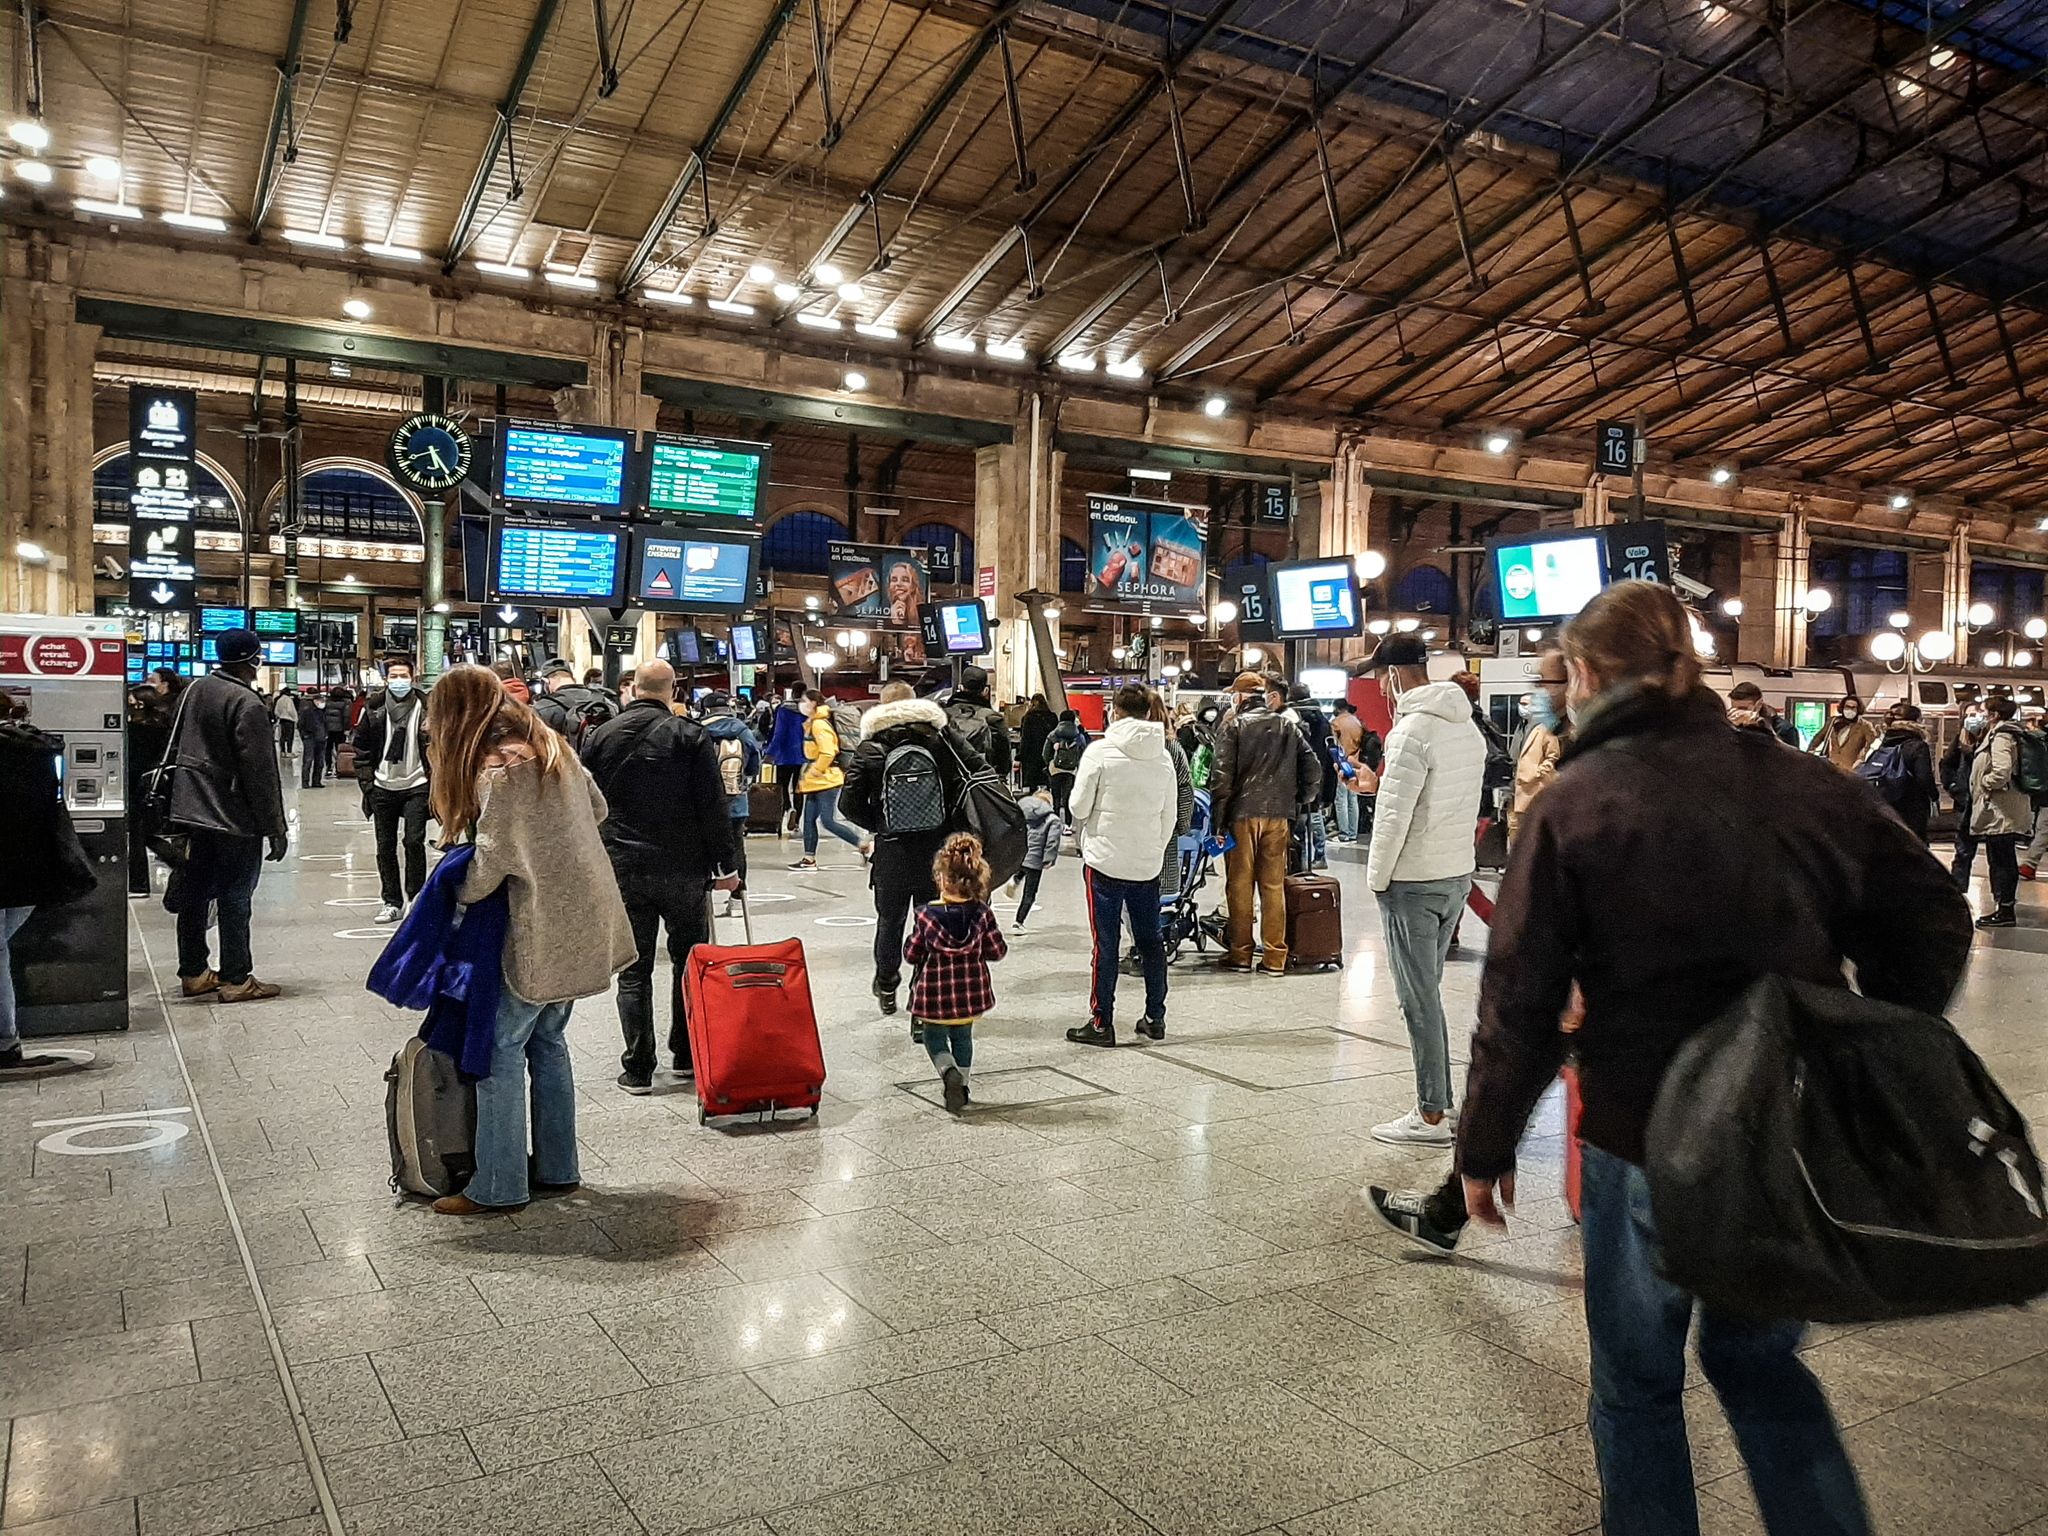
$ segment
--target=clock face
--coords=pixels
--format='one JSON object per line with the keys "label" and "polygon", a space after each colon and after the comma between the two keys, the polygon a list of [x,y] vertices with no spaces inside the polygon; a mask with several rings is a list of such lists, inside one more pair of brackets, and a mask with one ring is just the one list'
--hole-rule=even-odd
{"label": "clock face", "polygon": [[392,470],[409,483],[424,490],[445,491],[460,483],[469,472],[472,450],[471,440],[457,423],[441,414],[423,413],[408,419],[393,435],[389,454]]}

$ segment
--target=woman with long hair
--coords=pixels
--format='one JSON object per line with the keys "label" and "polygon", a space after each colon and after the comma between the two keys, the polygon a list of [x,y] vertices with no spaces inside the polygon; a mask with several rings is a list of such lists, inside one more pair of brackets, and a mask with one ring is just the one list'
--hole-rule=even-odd
{"label": "woman with long hair", "polygon": [[[637,951],[598,828],[607,811],[601,794],[566,742],[527,707],[507,696],[492,670],[462,665],[444,674],[428,696],[431,800],[446,843],[472,841],[476,852],[459,894],[465,906],[505,887],[510,915],[490,1074],[477,1082],[476,1171],[464,1192],[435,1201],[436,1212],[464,1216],[523,1206],[533,1192],[559,1195],[579,1185],[573,1081],[565,1034],[574,1000],[606,992]],[[532,1117],[530,1162],[527,1111],[530,1073]]]}

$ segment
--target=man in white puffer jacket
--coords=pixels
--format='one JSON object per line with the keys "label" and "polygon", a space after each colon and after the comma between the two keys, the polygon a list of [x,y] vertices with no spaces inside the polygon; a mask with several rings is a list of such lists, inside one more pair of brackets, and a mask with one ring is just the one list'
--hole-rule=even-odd
{"label": "man in white puffer jacket", "polygon": [[1086,747],[1077,770],[1071,798],[1089,903],[1093,942],[1090,1023],[1066,1031],[1072,1043],[1105,1047],[1116,1044],[1113,1017],[1122,920],[1126,911],[1145,971],[1146,1006],[1136,1025],[1138,1033],[1155,1041],[1164,1039],[1167,966],[1160,931],[1160,852],[1175,835],[1178,812],[1177,775],[1165,747],[1165,727],[1148,719],[1152,696],[1142,685],[1125,684],[1114,697],[1115,716],[1102,738]]}
{"label": "man in white puffer jacket", "polygon": [[1443,969],[1475,869],[1475,808],[1479,802],[1487,752],[1467,695],[1455,682],[1428,682],[1426,644],[1413,636],[1395,635],[1383,641],[1372,662],[1393,698],[1395,722],[1387,738],[1368,861],[1368,880],[1381,909],[1390,969],[1411,1041],[1417,1084],[1417,1109],[1372,1130],[1374,1138],[1389,1143],[1449,1146],[1453,1139],[1447,1025],[1440,994]]}

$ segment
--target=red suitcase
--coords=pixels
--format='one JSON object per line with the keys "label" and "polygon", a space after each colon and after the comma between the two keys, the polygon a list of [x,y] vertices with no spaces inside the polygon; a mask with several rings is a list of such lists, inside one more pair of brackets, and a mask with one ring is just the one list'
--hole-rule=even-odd
{"label": "red suitcase", "polygon": [[774,943],[738,945],[699,944],[689,952],[684,981],[686,1014],[702,1123],[712,1117],[795,1108],[817,1109],[826,1074],[802,942],[793,938]]}
{"label": "red suitcase", "polygon": [[1575,1222],[1580,1221],[1581,1209],[1582,1154],[1579,1132],[1583,1111],[1578,1074],[1575,1066],[1568,1064],[1560,1070],[1566,1089],[1566,1117],[1564,1193],[1570,1214]]}

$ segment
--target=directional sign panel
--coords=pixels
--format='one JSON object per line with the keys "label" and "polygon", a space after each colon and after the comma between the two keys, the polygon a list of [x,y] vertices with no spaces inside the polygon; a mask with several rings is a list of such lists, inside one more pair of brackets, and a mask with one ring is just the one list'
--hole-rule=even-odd
{"label": "directional sign panel", "polygon": [[130,500],[129,545],[130,605],[146,613],[192,609],[196,600],[194,526],[196,507],[196,397],[194,391],[133,385],[130,392]]}

